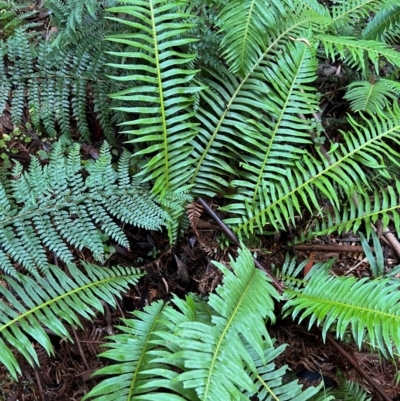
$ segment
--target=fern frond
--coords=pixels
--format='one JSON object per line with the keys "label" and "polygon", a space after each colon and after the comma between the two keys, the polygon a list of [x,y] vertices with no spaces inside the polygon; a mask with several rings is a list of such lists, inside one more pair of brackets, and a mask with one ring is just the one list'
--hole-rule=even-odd
{"label": "fern frond", "polygon": [[243,77],[250,71],[264,52],[267,46],[268,36],[264,33],[269,29],[275,25],[277,16],[276,9],[284,10],[283,4],[279,1],[272,3],[256,0],[245,1],[235,0],[227,3],[222,9],[219,15],[219,22],[223,36],[221,43],[221,47],[225,49],[224,55],[230,71],[235,74],[240,73]]}
{"label": "fern frond", "polygon": [[393,221],[396,231],[400,233],[400,218],[399,211],[400,203],[398,196],[400,189],[400,184],[398,180],[395,180],[395,186],[378,187],[372,192],[372,196],[368,193],[359,193],[354,197],[348,199],[349,204],[345,206],[341,212],[336,209],[328,209],[323,213],[321,218],[315,221],[315,227],[304,238],[310,238],[316,235],[324,235],[334,232],[342,233],[350,230],[357,233],[362,223],[369,239],[372,228],[372,225],[381,217],[384,227],[387,227],[389,223]]}
{"label": "fern frond", "polygon": [[248,394],[251,396],[256,395],[258,400],[262,401],[292,399],[305,401],[309,399],[319,392],[322,386],[322,382],[318,387],[310,387],[304,391],[302,391],[302,386],[295,380],[285,383],[283,377],[289,368],[285,365],[277,369],[273,361],[275,359],[283,352],[287,345],[282,345],[276,348],[270,347],[265,347],[264,353],[264,357],[262,360],[249,345],[249,352],[253,357],[257,370],[256,372],[249,372],[258,389],[257,394]]}
{"label": "fern frond", "polygon": [[[189,85],[196,72],[187,68],[189,63],[194,60],[195,55],[176,50],[196,40],[185,36],[185,32],[192,26],[188,15],[181,11],[184,1],[169,2],[165,0],[158,0],[154,2],[123,0],[123,5],[109,9],[110,12],[127,15],[125,19],[118,17],[108,17],[124,25],[128,32],[123,34],[109,35],[108,40],[127,47],[126,51],[115,51],[110,54],[121,58],[121,64],[110,64],[114,67],[129,71],[130,75],[115,78],[127,83],[130,82],[134,85],[110,97],[128,102],[125,106],[116,109],[135,114],[139,117],[134,121],[128,121],[123,125],[132,124],[140,128],[133,130],[127,130],[123,133],[137,136],[131,142],[152,144],[137,152],[135,156],[152,155],[150,160],[139,174],[145,181],[154,180],[153,192],[161,198],[169,191],[188,189],[187,183],[192,171],[192,161],[191,157],[192,147],[189,143],[196,133],[196,124],[192,122],[194,95],[202,88]],[[129,63],[123,62],[128,57]]]}
{"label": "fern frond", "polygon": [[[287,48],[293,49],[292,41],[296,42],[296,47],[307,44],[299,42],[300,38],[307,38],[309,25],[317,25],[322,19],[314,13],[305,13],[295,17],[284,14],[276,32],[271,30],[266,48],[263,54],[255,61],[248,74],[241,80],[226,71],[219,72],[207,70],[211,80],[205,82],[209,85],[200,95],[201,100],[198,110],[197,116],[201,124],[199,133],[193,142],[194,149],[193,155],[196,159],[196,165],[190,183],[194,185],[192,191],[197,194],[213,196],[219,192],[225,192],[230,185],[229,181],[236,173],[236,167],[242,160],[243,156],[258,151],[258,145],[261,135],[254,141],[259,129],[258,124],[267,132],[271,130],[271,124],[266,116],[271,108],[276,111],[279,106],[272,101],[270,105],[268,98],[270,90],[275,90],[271,82],[271,89],[266,83],[265,69],[269,68],[276,76],[277,71],[273,66],[277,57],[281,58],[281,53],[291,52]],[[311,105],[307,109],[308,113],[314,106],[314,100],[307,87],[302,82],[303,98],[310,96]],[[294,71],[290,69],[284,73],[294,75]],[[307,67],[306,63],[302,75]],[[281,88],[277,88],[278,95]],[[291,129],[292,124],[288,123]]]}
{"label": "fern frond", "polygon": [[[242,160],[240,164],[242,169],[238,180],[233,180],[230,184],[237,188],[238,195],[228,196],[234,199],[246,199],[253,204],[257,201],[264,182],[281,182],[286,179],[286,171],[288,167],[293,166],[296,160],[300,160],[306,152],[304,146],[311,143],[309,132],[313,129],[312,122],[301,118],[296,114],[309,115],[318,109],[318,101],[316,93],[307,84],[315,80],[316,62],[313,52],[304,42],[287,46],[287,54],[280,59],[279,66],[275,65],[265,69],[265,84],[269,87],[265,91],[265,105],[258,120],[249,120],[247,123],[251,128],[246,131],[246,135],[242,141]],[[255,149],[254,144],[259,145]]]}
{"label": "fern frond", "polygon": [[[259,205],[246,202],[229,205],[223,208],[237,215],[225,221],[235,226],[238,233],[242,231],[247,235],[256,228],[261,231],[267,223],[272,224],[275,228],[282,227],[294,221],[295,213],[301,214],[300,201],[311,211],[316,210],[322,213],[314,188],[324,194],[336,208],[340,211],[340,202],[337,192],[332,184],[332,180],[342,188],[348,199],[358,196],[367,197],[368,190],[374,190],[372,184],[368,179],[361,166],[381,171],[385,165],[382,149],[394,163],[399,164],[398,152],[390,144],[391,140],[397,141],[400,134],[400,111],[395,105],[393,111],[388,111],[388,115],[371,116],[371,120],[363,119],[363,124],[356,122],[350,116],[348,120],[353,129],[353,133],[343,133],[344,142],[330,152],[330,163],[324,158],[320,161],[307,155],[300,161],[296,161],[294,166],[287,170],[287,179],[279,183],[270,183],[266,181],[259,193],[260,200]],[[354,225],[355,230],[360,226]],[[351,209],[344,212],[349,213]]]}
{"label": "fern frond", "polygon": [[400,66],[400,53],[391,48],[390,46],[384,43],[372,40],[362,40],[352,37],[337,36],[322,34],[316,34],[315,38],[319,40],[324,49],[326,56],[333,60],[338,57],[345,61],[349,67],[358,69],[365,73],[368,71],[368,65],[366,65],[366,59],[370,60],[374,66],[377,73],[379,68],[378,64],[380,57],[384,58],[390,63],[398,67]]}
{"label": "fern frond", "polygon": [[327,26],[333,26],[336,30],[340,31],[346,28],[346,25],[354,26],[361,23],[364,19],[368,18],[370,14],[386,7],[390,7],[391,2],[386,0],[338,0],[331,10],[331,20]]}
{"label": "fern frond", "polygon": [[254,393],[257,388],[244,370],[244,362],[253,372],[256,368],[251,356],[245,346],[243,338],[251,344],[257,355],[264,361],[264,344],[271,346],[272,342],[265,328],[264,318],[267,317],[273,321],[275,318],[273,312],[273,298],[279,299],[278,295],[261,271],[255,269],[250,251],[246,250],[241,252],[237,260],[231,262],[232,272],[221,264],[215,263],[225,274],[223,286],[218,287],[215,294],[211,294],[208,304],[213,309],[212,324],[200,322],[183,322],[170,328],[174,333],[165,338],[180,348],[178,352],[166,359],[172,363],[184,360],[185,371],[178,376],[177,380],[185,383],[185,388],[194,388],[201,400],[217,400],[234,398],[243,399],[241,391],[246,390]]}
{"label": "fern frond", "polygon": [[298,315],[300,321],[309,318],[309,328],[315,323],[323,325],[322,332],[324,339],[330,327],[335,326],[337,337],[341,339],[349,328],[359,348],[360,348],[367,332],[369,342],[373,348],[377,348],[385,355],[393,355],[393,348],[398,352],[400,348],[400,336],[396,323],[400,317],[398,283],[390,284],[388,279],[377,279],[373,281],[366,279],[358,280],[352,277],[332,277],[322,271],[314,271],[310,280],[303,290],[286,289],[285,293],[289,300],[285,305],[286,315],[291,314],[295,319]]}
{"label": "fern frond", "polygon": [[361,37],[367,40],[375,40],[382,41],[388,43],[393,43],[397,40],[400,35],[400,5],[396,4],[391,5],[393,6],[386,7],[382,9],[374,15],[372,19],[368,23],[362,32]]}
{"label": "fern frond", "polygon": [[[106,400],[111,398],[116,401],[131,400],[132,398],[139,399],[145,394],[149,393],[157,389],[158,385],[154,377],[149,381],[150,375],[148,370],[163,369],[167,370],[166,366],[155,362],[151,355],[151,350],[156,347],[155,341],[157,332],[165,330],[165,325],[162,321],[165,304],[160,301],[152,304],[145,308],[143,312],[137,311],[133,313],[136,319],[121,319],[125,326],[117,326],[123,333],[108,337],[108,342],[104,345],[109,349],[98,356],[110,359],[119,363],[110,365],[96,371],[95,375],[113,375],[115,376],[104,380],[94,388],[82,400],[94,397],[96,401]],[[169,372],[173,375],[169,378],[171,379],[179,374],[176,372]]]}
{"label": "fern frond", "polygon": [[400,93],[400,83],[384,79],[381,79],[373,84],[367,81],[355,81],[348,85],[348,91],[344,97],[346,99],[350,102],[352,110],[357,112],[362,111],[369,113],[375,113],[379,110],[384,110],[392,104],[394,100],[397,100]]}
{"label": "fern frond", "polygon": [[346,380],[343,374],[339,374],[339,388],[334,390],[329,393],[334,395],[335,399],[341,399],[345,401],[371,401],[371,397],[368,397],[368,395],[361,385],[357,383]]}
{"label": "fern frond", "polygon": [[[102,260],[104,248],[99,229],[111,236],[119,245],[129,248],[129,242],[120,227],[115,223],[113,218],[147,229],[159,229],[171,219],[152,199],[147,189],[130,181],[128,171],[127,154],[124,154],[116,172],[112,166],[110,148],[106,143],[101,147],[99,159],[86,165],[87,178],[83,178],[79,145],[75,144],[66,158],[61,144],[57,143],[50,154],[50,163],[43,168],[37,159],[33,158],[28,171],[23,172],[21,165],[17,164],[10,175],[0,185],[0,239],[3,251],[9,255],[9,259],[17,262],[34,275],[38,267],[45,270],[47,263],[46,248],[52,251],[62,260],[72,264],[72,254],[66,244],[70,244],[79,249],[86,247],[93,252],[95,259]],[[15,277],[15,269],[6,261],[5,253],[0,255],[0,268]],[[169,204],[170,208],[184,208],[178,204],[184,202],[187,198],[177,201],[171,200]]]}
{"label": "fern frond", "polygon": [[138,270],[124,267],[112,267],[107,269],[87,263],[83,263],[85,274],[72,265],[70,266],[71,278],[62,270],[56,266],[48,265],[48,269],[44,278],[38,276],[33,279],[27,276],[18,275],[19,282],[9,277],[2,277],[8,288],[2,285],[0,287],[0,295],[3,299],[0,304],[0,360],[15,379],[20,370],[16,357],[11,352],[9,346],[11,346],[24,356],[31,365],[39,364],[37,356],[28,335],[38,341],[48,353],[52,353],[52,347],[51,342],[43,327],[50,329],[57,335],[70,338],[69,334],[62,321],[75,327],[81,325],[78,315],[87,319],[93,317],[95,310],[102,312],[103,308],[101,300],[113,306],[115,305],[115,296],[120,297],[120,292],[128,287],[128,284],[135,284],[141,276]]}

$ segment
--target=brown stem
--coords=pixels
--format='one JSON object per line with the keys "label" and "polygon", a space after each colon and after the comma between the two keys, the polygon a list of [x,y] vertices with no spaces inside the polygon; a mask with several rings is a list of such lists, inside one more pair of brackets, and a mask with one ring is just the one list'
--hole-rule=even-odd
{"label": "brown stem", "polygon": [[[233,233],[222,221],[216,214],[208,205],[202,198],[198,198],[198,202],[202,205],[204,209],[215,222],[220,226],[222,231],[241,249],[241,245],[237,237]],[[278,292],[282,295],[284,288],[279,282],[274,275],[269,272],[254,258],[254,263],[256,267],[263,271],[272,281],[272,283]]]}
{"label": "brown stem", "polygon": [[359,374],[364,380],[368,382],[375,391],[377,393],[386,401],[392,401],[371,377],[367,374],[351,356],[351,355],[346,352],[331,336],[327,335],[327,340],[331,346],[337,350],[351,365]]}

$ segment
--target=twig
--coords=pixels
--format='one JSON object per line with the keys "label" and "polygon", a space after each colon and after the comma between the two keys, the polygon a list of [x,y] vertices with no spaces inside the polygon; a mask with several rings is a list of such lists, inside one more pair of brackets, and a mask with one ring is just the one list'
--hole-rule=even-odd
{"label": "twig", "polygon": [[[307,250],[316,251],[339,252],[353,252],[357,253],[364,252],[364,251],[363,247],[358,245],[354,246],[347,245],[325,244],[300,244],[298,245],[294,245],[294,249],[296,250],[309,251]],[[375,251],[373,247],[371,248],[372,252],[376,252]]]}
{"label": "twig", "polygon": [[82,349],[81,344],[77,335],[76,330],[72,327],[73,334],[79,351],[82,358],[82,360],[87,370],[90,370],[90,368],[87,362],[86,358]]}
{"label": "twig", "polygon": [[400,258],[400,244],[399,242],[392,232],[387,228],[385,229],[384,229],[382,234],[383,234],[382,238],[387,240],[389,242],[390,246],[396,255],[399,260]]}
{"label": "twig", "polygon": [[[198,202],[202,205],[204,209],[215,222],[220,226],[222,231],[241,249],[241,245],[237,237],[233,233],[222,221],[216,214],[208,205],[202,198],[198,198]],[[282,294],[284,289],[283,287],[276,278],[276,277],[269,272],[254,258],[254,263],[256,267],[263,271],[272,281],[272,283],[277,291]]]}
{"label": "twig", "polygon": [[359,374],[364,380],[368,382],[375,391],[377,393],[386,401],[392,401],[381,388],[377,384],[359,365],[351,356],[351,355],[346,352],[331,336],[327,335],[327,340],[333,348],[335,348],[352,366]]}

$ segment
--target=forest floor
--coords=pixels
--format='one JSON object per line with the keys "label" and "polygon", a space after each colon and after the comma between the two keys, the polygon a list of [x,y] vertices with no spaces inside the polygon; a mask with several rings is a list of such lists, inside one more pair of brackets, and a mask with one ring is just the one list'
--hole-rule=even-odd
{"label": "forest floor", "polygon": [[[108,361],[97,356],[102,350],[105,337],[116,333],[115,326],[119,324],[121,318],[129,317],[132,312],[160,299],[167,301],[175,294],[181,298],[190,292],[206,297],[221,281],[221,273],[211,262],[215,260],[228,263],[229,255],[236,256],[237,246],[226,244],[218,223],[198,206],[193,206],[198,208],[200,216],[195,228],[188,229],[174,247],[170,247],[166,232],[148,232],[124,225],[124,230],[130,242],[130,250],[110,244],[116,250],[107,261],[107,265],[116,265],[140,267],[146,274],[138,283],[122,296],[116,309],[105,308],[105,315],[99,315],[91,322],[82,319],[80,329],[69,329],[73,344],[50,334],[55,354],[49,357],[37,342],[33,344],[39,357],[40,366],[30,367],[20,355],[18,359],[22,373],[17,382],[13,381],[4,367],[0,365],[0,401],[78,401],[102,379],[90,376]],[[326,386],[336,386],[339,380],[337,374],[339,370],[350,380],[360,383],[372,395],[372,388],[330,342],[322,343],[320,332],[317,328],[309,330],[306,323],[299,324],[277,315],[277,323],[269,328],[270,336],[276,338],[276,345],[288,344],[287,350],[274,361],[279,366],[286,364],[305,386],[315,385],[323,379]],[[250,249],[258,254],[258,261],[269,271],[282,265],[287,253],[297,256],[299,263],[307,259],[304,275],[308,272],[314,263],[335,259],[331,272],[339,276],[350,275],[360,278],[370,276],[370,269],[358,236],[350,234],[317,238],[311,243],[288,246],[296,234],[283,232],[278,235],[262,237],[259,244],[249,244]],[[371,378],[392,400],[400,400],[400,385],[396,385],[396,374],[400,366],[398,361],[391,362],[380,359],[379,354],[372,354],[366,350],[357,350],[353,344],[345,339],[339,343],[365,374]],[[325,127],[329,133],[329,124],[334,125],[337,134],[347,105],[337,95],[344,83],[338,67],[327,62],[319,67],[318,90],[332,95],[322,106],[320,111],[333,118],[325,118]],[[18,137],[14,135],[0,153],[28,167],[31,156],[48,150],[49,144],[33,133],[22,133]],[[0,141],[6,135],[10,136],[14,129],[9,113],[6,109],[0,117]],[[399,263],[392,249],[382,238],[381,242],[385,257],[385,270],[389,271]],[[82,153],[85,158],[95,157],[102,139],[100,132],[93,144],[82,146]],[[74,250],[76,257],[89,262],[94,262],[89,252]],[[208,205],[222,218],[218,211],[220,199],[206,201]],[[306,220],[299,222],[298,228],[305,229],[310,222]]]}
{"label": "forest floor", "polygon": [[[124,231],[130,242],[130,250],[115,246],[115,253],[109,257],[106,264],[140,267],[147,274],[118,301],[118,307],[114,309],[106,307],[104,315],[99,315],[91,322],[82,320],[82,329],[69,329],[75,343],[68,342],[55,336],[51,336],[55,354],[49,357],[39,344],[34,344],[41,365],[33,369],[19,356],[22,373],[17,382],[13,381],[5,369],[0,366],[0,400],[15,401],[27,401],[80,400],[100,379],[91,377],[92,373],[109,362],[96,356],[101,352],[105,336],[114,334],[120,318],[129,317],[130,313],[158,299],[168,301],[174,293],[181,297],[190,292],[205,296],[214,290],[221,281],[220,272],[212,265],[212,259],[228,263],[229,255],[236,256],[237,246],[221,246],[223,235],[219,226],[199,205],[195,204],[200,217],[196,224],[196,228],[187,230],[177,245],[171,249],[165,232],[148,232],[127,226]],[[323,343],[318,329],[308,331],[304,324],[297,324],[279,315],[276,324],[269,328],[271,336],[276,338],[277,344],[289,344],[286,350],[276,361],[278,366],[286,364],[305,386],[316,385],[323,379],[326,386],[336,386],[338,382],[337,371],[342,371],[347,378],[360,383],[369,392],[372,388],[337,351],[330,343]],[[287,253],[297,256],[299,262],[309,259],[304,269],[305,275],[314,263],[335,258],[331,273],[341,276],[350,274],[360,278],[370,275],[369,266],[358,237],[351,234],[319,238],[310,243],[287,247],[292,237],[285,232],[279,235],[262,237],[262,242],[251,250],[258,253],[258,260],[269,272],[274,266],[281,267]],[[392,399],[400,399],[400,387],[395,384],[396,364],[380,359],[378,354],[372,354],[366,350],[357,350],[354,346],[343,341],[341,346],[370,378]],[[12,155],[22,161],[28,161],[31,155],[40,149],[39,144],[32,144],[27,148],[15,142],[15,148],[18,152]],[[386,269],[390,270],[398,262],[390,247],[382,243],[385,254]],[[82,251],[75,256],[93,263],[90,253]],[[218,200],[207,203],[217,213]]]}

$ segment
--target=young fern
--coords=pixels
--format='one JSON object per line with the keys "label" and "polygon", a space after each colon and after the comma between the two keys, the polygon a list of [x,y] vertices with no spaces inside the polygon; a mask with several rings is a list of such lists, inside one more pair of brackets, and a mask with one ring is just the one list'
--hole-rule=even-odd
{"label": "young fern", "polygon": [[97,371],[96,375],[116,375],[104,380],[93,389],[84,399],[105,400],[112,396],[117,401],[137,399],[167,401],[228,400],[232,399],[245,400],[256,394],[263,400],[280,399],[307,400],[321,389],[313,387],[303,392],[297,381],[284,382],[285,367],[276,370],[273,361],[283,350],[284,346],[275,349],[265,327],[265,317],[273,320],[273,299],[280,298],[263,273],[255,269],[251,254],[248,250],[243,250],[235,261],[231,261],[232,272],[220,263],[216,264],[225,274],[224,282],[210,297],[208,302],[188,295],[185,301],[175,297],[172,302],[175,307],[158,302],[146,307],[144,312],[134,312],[136,319],[124,319],[125,326],[119,326],[123,333],[110,337],[106,346],[109,350],[100,355],[118,362]]}

